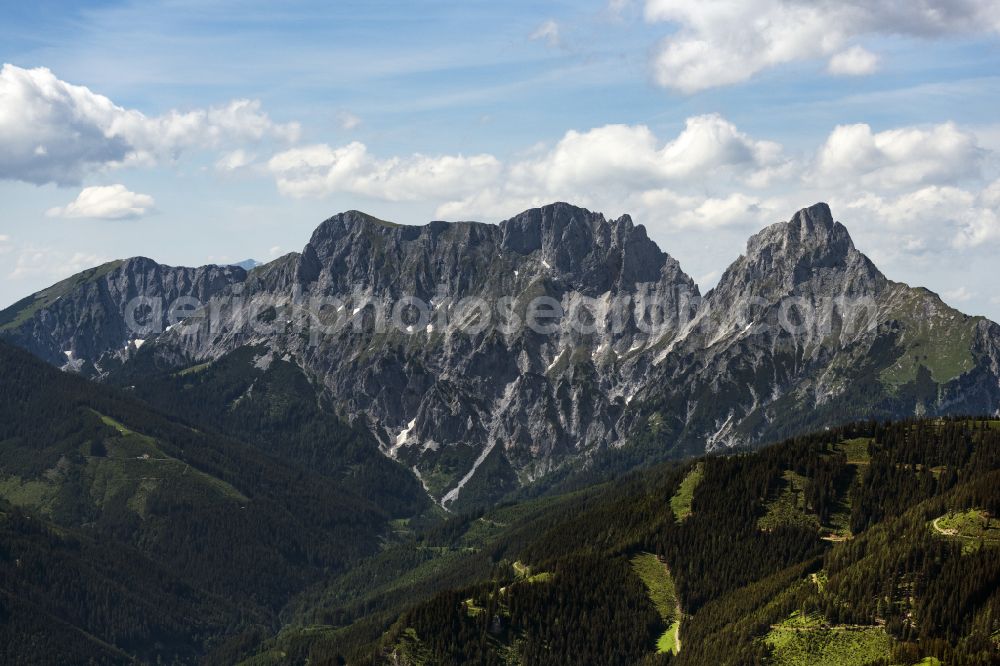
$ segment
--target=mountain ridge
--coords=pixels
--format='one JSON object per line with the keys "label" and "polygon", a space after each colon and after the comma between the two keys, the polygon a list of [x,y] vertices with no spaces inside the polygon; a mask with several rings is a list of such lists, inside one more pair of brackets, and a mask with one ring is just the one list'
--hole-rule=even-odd
{"label": "mountain ridge", "polygon": [[[854,245],[847,228],[820,202],[754,234],[714,288],[702,296],[694,280],[627,215],[614,219],[563,202],[525,211],[496,225],[468,222],[396,225],[354,210],[331,216],[317,227],[305,247],[246,273],[169,282],[174,290],[153,287],[151,295],[205,296],[195,326],[167,328],[128,349],[110,348],[93,361],[94,373],[112,381],[129,367],[164,373],[216,361],[247,347],[260,348],[255,364],[281,358],[301,368],[340,415],[371,432],[385,454],[407,465],[432,497],[450,509],[462,502],[487,503],[567,466],[584,468],[599,450],[642,449],[655,459],[760,442],[852,418],[965,412],[996,413],[1000,402],[1000,326],[960,314],[931,293],[889,280]],[[524,324],[538,301],[560,307],[561,314],[544,333]],[[462,309],[469,299],[485,302],[493,318],[476,331],[487,315]],[[29,349],[34,340],[21,327],[11,336]]]}

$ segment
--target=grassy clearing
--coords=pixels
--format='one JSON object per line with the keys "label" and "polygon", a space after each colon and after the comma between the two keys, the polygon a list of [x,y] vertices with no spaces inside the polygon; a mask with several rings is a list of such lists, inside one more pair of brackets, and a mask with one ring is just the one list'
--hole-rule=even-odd
{"label": "grassy clearing", "polygon": [[853,465],[867,465],[871,462],[868,447],[872,440],[869,438],[855,438],[838,443],[837,448],[844,452],[847,457],[847,463]]}
{"label": "grassy clearing", "polygon": [[1000,524],[987,511],[980,509],[973,509],[963,512],[949,513],[932,521],[931,526],[939,534],[949,538],[962,540],[964,552],[974,552],[982,546],[1000,546]]}
{"label": "grassy clearing", "polygon": [[692,506],[694,494],[704,475],[703,463],[699,463],[685,476],[676,493],[670,500],[670,505],[677,522],[681,522],[689,516],[692,512]]}
{"label": "grassy clearing", "polygon": [[804,616],[796,612],[783,622],[773,626],[764,641],[773,648],[773,663],[778,666],[862,666],[891,657],[892,640],[882,627],[829,626],[821,615]]}
{"label": "grassy clearing", "polygon": [[186,376],[196,374],[201,372],[207,369],[211,365],[211,361],[197,364],[183,369],[176,373],[176,376]]}
{"label": "grassy clearing", "polygon": [[679,636],[681,620],[675,586],[667,566],[651,553],[643,553],[633,557],[630,562],[633,570],[646,586],[649,597],[661,618],[669,627],[657,641],[657,652],[662,653],[671,652],[676,654],[679,650]]}
{"label": "grassy clearing", "polygon": [[673,621],[677,602],[675,586],[668,569],[655,555],[647,553],[634,556],[631,560],[632,568],[646,586],[651,600],[660,616],[667,622]]}
{"label": "grassy clearing", "polygon": [[824,570],[809,575],[809,579],[816,587],[817,592],[822,593],[824,590],[829,580],[828,573]]}
{"label": "grassy clearing", "polygon": [[680,647],[679,637],[681,622],[679,618],[672,623],[668,629],[657,641],[657,652],[661,654],[671,653],[676,655],[679,651]]}
{"label": "grassy clearing", "polygon": [[791,471],[786,471],[783,476],[785,483],[784,487],[779,493],[777,497],[766,505],[766,513],[758,521],[758,528],[765,531],[771,531],[783,526],[798,526],[819,531],[820,525],[818,517],[807,510],[805,500],[805,488],[806,478]]}
{"label": "grassy clearing", "polygon": [[483,613],[486,609],[476,603],[474,599],[471,598],[464,601],[463,604],[467,613],[471,617],[475,617]]}
{"label": "grassy clearing", "polygon": [[[532,584],[549,582],[553,577],[552,572],[544,572],[532,573],[532,568],[518,560],[512,563],[511,566],[515,573],[516,579],[515,583],[522,583]],[[485,607],[479,603],[473,598],[469,598],[462,602],[469,616],[474,617],[486,611]],[[505,604],[501,603],[502,612],[507,616],[508,612]],[[505,586],[500,588],[501,595],[506,592],[509,587]],[[493,596],[491,592],[488,598],[492,599]]]}
{"label": "grassy clearing", "polygon": [[135,433],[119,422],[107,416],[95,411],[94,412],[104,424],[112,427],[122,435],[133,435]]}
{"label": "grassy clearing", "polygon": [[50,516],[59,493],[59,486],[51,482],[40,480],[26,480],[16,476],[12,476],[0,481],[0,497],[17,506],[31,508],[46,516]]}
{"label": "grassy clearing", "polygon": [[193,468],[183,461],[167,455],[159,448],[155,439],[134,431],[108,416],[95,412],[104,423],[115,428],[121,436],[106,443],[108,447],[108,456],[104,458],[90,458],[90,466],[97,466],[101,474],[111,474],[119,478],[111,486],[120,486],[122,482],[140,482],[134,491],[140,496],[133,498],[135,507],[145,506],[146,496],[158,486],[158,482],[170,477],[185,477],[188,484],[203,487],[224,498],[245,503],[250,500],[229,483]]}
{"label": "grassy clearing", "polygon": [[519,561],[516,561],[511,565],[519,579],[529,583],[542,583],[551,580],[552,576],[551,572],[544,572],[532,573],[531,567]]}

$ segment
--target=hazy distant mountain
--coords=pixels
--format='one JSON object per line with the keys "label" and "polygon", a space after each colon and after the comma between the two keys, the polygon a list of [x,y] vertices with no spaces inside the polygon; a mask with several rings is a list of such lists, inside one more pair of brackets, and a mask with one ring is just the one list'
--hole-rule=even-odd
{"label": "hazy distant mountain", "polygon": [[[407,464],[433,498],[450,508],[483,503],[559,469],[579,468],[597,452],[616,447],[639,458],[676,456],[743,444],[755,445],[775,437],[857,418],[956,413],[995,413],[1000,403],[1000,328],[988,320],[962,315],[929,291],[890,281],[860,252],[823,203],[757,233],[715,288],[703,297],[695,284],[627,215],[615,220],[562,202],[523,213],[497,225],[464,222],[401,227],[352,210],[321,223],[304,249],[247,272],[239,267],[172,269],[139,258],[98,267],[43,291],[0,313],[0,333],[50,362],[132,385],[242,353],[246,365],[265,369],[277,359],[298,367],[318,389],[326,408],[369,430],[384,454]],[[131,333],[123,323],[127,304],[137,296],[195,298],[205,306],[183,326],[170,328],[167,313],[149,315],[149,335]],[[538,303],[563,309],[546,332],[522,325]],[[491,308],[491,321],[469,304],[471,297]]]}

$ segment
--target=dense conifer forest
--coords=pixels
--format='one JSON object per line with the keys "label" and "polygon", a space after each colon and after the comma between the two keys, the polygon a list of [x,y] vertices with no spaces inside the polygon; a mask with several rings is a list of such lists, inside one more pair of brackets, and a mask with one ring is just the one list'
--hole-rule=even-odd
{"label": "dense conifer forest", "polygon": [[[123,653],[153,659],[184,659],[207,653],[240,635],[269,635],[280,626],[278,614],[291,597],[318,578],[345,569],[351,562],[378,552],[395,516],[311,466],[292,464],[208,427],[185,425],[127,395],[51,368],[24,352],[0,344],[0,469],[0,525],[1,615],[39,628],[38,646],[23,640],[3,641],[4,661],[54,663],[61,660],[48,655],[44,627],[57,624],[112,662]],[[28,635],[4,623],[9,636]],[[346,428],[334,434],[349,439],[355,435]],[[324,440],[336,447],[336,435]]]}
{"label": "dense conifer forest", "polygon": [[[991,525],[1000,501],[1000,430],[996,421],[955,419],[856,424],[790,440],[755,453],[706,458],[696,463],[657,467],[590,490],[553,500],[541,514],[525,511],[520,523],[493,530],[494,538],[483,538],[484,524],[496,525],[519,512],[513,507],[453,521],[433,542],[454,551],[481,543],[494,564],[489,577],[436,595],[399,615],[374,645],[351,652],[344,629],[305,643],[316,661],[330,655],[362,663],[449,664],[453,663],[900,664],[991,664],[1000,658],[1000,531]],[[654,554],[672,579],[680,612],[679,649],[657,651],[658,637],[671,630],[670,622],[658,617],[640,575],[627,564],[640,553]],[[679,518],[670,507],[686,478],[698,471],[689,514]],[[950,519],[972,515],[964,529],[940,529]]]}

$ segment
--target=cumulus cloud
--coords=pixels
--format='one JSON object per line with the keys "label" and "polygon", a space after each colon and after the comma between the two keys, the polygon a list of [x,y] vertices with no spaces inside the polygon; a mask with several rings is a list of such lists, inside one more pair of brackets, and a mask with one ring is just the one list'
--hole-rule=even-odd
{"label": "cumulus cloud", "polygon": [[980,198],[982,205],[995,209],[1000,210],[1000,178],[986,187],[981,193]]}
{"label": "cumulus cloud", "polygon": [[432,156],[417,154],[407,157],[380,159],[370,155],[365,145],[358,141],[336,148],[323,144],[295,148],[277,154],[270,159],[267,166],[275,177],[280,193],[297,198],[323,196],[336,192],[352,193],[393,201],[428,199],[457,196],[486,187],[500,174],[501,164],[494,156],[486,154],[467,156],[460,155]]}
{"label": "cumulus cloud", "polygon": [[[501,180],[488,189],[475,191],[465,198],[447,202],[438,207],[437,214],[447,218],[484,216],[491,219],[515,209],[555,200],[575,201],[603,209],[612,201],[615,206],[645,209],[654,206],[673,211],[696,208],[706,202],[705,189],[708,182],[724,187],[757,186],[790,164],[779,144],[751,138],[719,115],[705,115],[689,118],[681,132],[670,140],[662,140],[645,125],[608,125],[585,131],[568,131],[553,147],[536,149],[533,153],[507,166]],[[693,197],[678,192],[693,187],[699,194]],[[677,224],[695,224],[692,218]]]}
{"label": "cumulus cloud", "polygon": [[681,228],[688,227],[707,229],[714,229],[731,226],[740,226],[757,221],[764,210],[769,210],[770,206],[765,205],[760,198],[737,192],[722,198],[708,198],[692,208],[679,211],[673,221],[675,225]]}
{"label": "cumulus cloud", "polygon": [[256,156],[243,149],[236,149],[236,150],[226,153],[216,161],[215,166],[216,170],[222,172],[230,172],[242,169],[252,164]]}
{"label": "cumulus cloud", "polygon": [[889,188],[934,183],[951,183],[967,177],[977,176],[985,153],[973,134],[961,130],[951,122],[926,128],[909,127],[874,133],[868,124],[838,126],[834,129],[820,150],[817,162],[817,176],[821,182],[853,182],[864,186]]}
{"label": "cumulus cloud", "polygon": [[539,25],[529,36],[529,40],[536,41],[543,40],[551,47],[557,47],[561,46],[560,29],[559,25],[555,20],[549,19]]}
{"label": "cumulus cloud", "polygon": [[873,2],[866,0],[845,0],[839,3],[820,0],[743,0],[739,2],[694,0],[646,0],[645,15],[648,22],[668,22],[676,26],[675,32],[663,40],[657,48],[652,61],[656,82],[686,93],[745,81],[765,69],[789,62],[834,56],[839,65],[856,67],[851,73],[859,73],[860,53],[838,56],[851,42],[866,35],[887,34],[927,38],[1000,30],[1000,15],[993,0],[932,0]]}
{"label": "cumulus cloud", "polygon": [[52,182],[62,185],[77,184],[91,170],[130,164],[151,164],[176,158],[186,150],[223,147],[229,144],[268,139],[295,141],[299,134],[298,124],[276,124],[261,110],[259,101],[236,99],[223,106],[187,111],[171,111],[159,116],[147,116],[139,111],[118,106],[108,98],[85,87],[65,83],[46,68],[24,69],[6,63],[0,71],[0,178],[40,184]]}
{"label": "cumulus cloud", "polygon": [[848,76],[858,76],[872,74],[878,69],[879,59],[877,55],[860,46],[854,46],[833,56],[828,63],[828,72],[835,75]]}
{"label": "cumulus cloud", "polygon": [[529,187],[541,187],[550,191],[575,190],[602,184],[613,183],[633,189],[654,186],[665,181],[701,178],[720,170],[732,173],[750,174],[760,169],[775,166],[783,161],[780,144],[755,140],[738,130],[734,125],[717,115],[704,115],[688,118],[684,130],[671,141],[661,142],[649,128],[643,125],[607,125],[584,132],[570,131],[548,152],[538,158],[515,164],[511,170],[511,177]]}
{"label": "cumulus cloud", "polygon": [[886,242],[911,253],[937,252],[951,248],[963,252],[1000,241],[1000,210],[992,199],[993,185],[978,192],[953,186],[927,186],[895,196],[884,196],[872,193],[867,193],[850,202],[846,207],[886,235]]}
{"label": "cumulus cloud", "polygon": [[51,217],[104,219],[111,220],[133,219],[143,216],[151,210],[155,203],[152,196],[131,192],[122,184],[86,187],[79,194],[76,199],[65,206],[49,209],[46,214]]}

